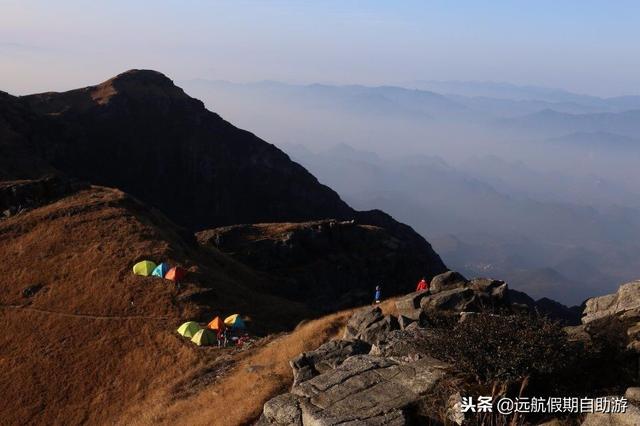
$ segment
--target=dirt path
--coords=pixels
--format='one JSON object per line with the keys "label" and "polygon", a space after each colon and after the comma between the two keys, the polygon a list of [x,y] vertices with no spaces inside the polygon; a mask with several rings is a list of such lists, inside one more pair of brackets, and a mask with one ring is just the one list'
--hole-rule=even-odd
{"label": "dirt path", "polygon": [[81,314],[61,312],[31,307],[27,305],[0,305],[0,309],[22,310],[54,315],[77,318],[101,320],[152,320],[165,321],[170,319],[170,317],[159,317],[139,315],[131,315],[113,316],[103,315]]}

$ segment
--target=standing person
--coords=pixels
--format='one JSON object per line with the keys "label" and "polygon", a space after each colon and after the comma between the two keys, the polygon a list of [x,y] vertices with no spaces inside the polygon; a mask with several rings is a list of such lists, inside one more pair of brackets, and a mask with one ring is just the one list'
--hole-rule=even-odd
{"label": "standing person", "polygon": [[422,278],[417,285],[416,290],[417,291],[429,291],[430,289],[430,285],[428,281],[427,281],[425,277],[422,277]]}
{"label": "standing person", "polygon": [[225,326],[223,333],[223,346],[226,347],[228,343],[228,330],[230,330],[226,327]]}
{"label": "standing person", "polygon": [[217,338],[218,346],[219,348],[224,346],[224,329],[225,328],[221,327],[217,330]]}
{"label": "standing person", "polygon": [[379,304],[381,301],[381,285],[377,285],[379,286],[376,286],[374,296],[374,302],[375,304]]}

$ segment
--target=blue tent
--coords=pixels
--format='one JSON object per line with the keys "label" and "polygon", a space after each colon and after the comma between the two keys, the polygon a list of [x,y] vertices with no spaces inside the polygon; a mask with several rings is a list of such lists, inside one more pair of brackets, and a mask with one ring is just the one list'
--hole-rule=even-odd
{"label": "blue tent", "polygon": [[152,271],[152,276],[156,276],[162,278],[165,276],[169,269],[169,266],[165,263],[161,263]]}

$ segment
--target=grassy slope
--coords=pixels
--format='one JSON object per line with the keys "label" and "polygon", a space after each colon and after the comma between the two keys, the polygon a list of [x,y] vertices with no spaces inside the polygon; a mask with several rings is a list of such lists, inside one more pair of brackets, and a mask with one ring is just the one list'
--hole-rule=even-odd
{"label": "grassy slope", "polygon": [[[110,424],[124,412],[146,400],[160,389],[169,389],[216,359],[220,353],[213,349],[200,349],[176,335],[174,330],[183,320],[235,312],[250,314],[258,331],[288,328],[295,319],[307,315],[303,307],[251,291],[252,272],[218,253],[203,250],[181,238],[179,230],[162,216],[119,191],[105,188],[93,187],[52,204],[0,221],[0,292],[0,372],[0,387],[3,391],[0,407],[3,423],[16,424],[28,421],[33,424]],[[132,264],[144,257],[186,266],[191,272],[180,293],[171,282],[155,278],[134,276],[131,272]],[[22,289],[36,284],[44,285],[41,291],[29,299],[22,297]],[[204,291],[196,300],[187,296]]]}
{"label": "grassy slope", "polygon": [[[288,390],[293,379],[289,361],[301,352],[312,350],[324,343],[342,335],[347,321],[355,310],[351,309],[332,314],[304,323],[291,332],[271,339],[247,353],[235,363],[232,369],[217,382],[188,398],[170,402],[166,394],[152,398],[140,407],[136,407],[120,419],[122,424],[160,424],[219,425],[238,425],[251,424],[259,417],[264,403],[273,397]],[[394,300],[389,299],[380,305],[385,314],[396,314]]]}

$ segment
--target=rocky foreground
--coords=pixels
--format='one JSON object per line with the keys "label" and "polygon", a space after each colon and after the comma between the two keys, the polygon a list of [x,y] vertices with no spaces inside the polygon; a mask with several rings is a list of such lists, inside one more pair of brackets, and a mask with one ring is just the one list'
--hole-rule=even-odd
{"label": "rocky foreground", "polygon": [[[610,396],[625,393],[630,402],[625,414],[602,413],[505,417],[501,421],[519,424],[548,424],[617,425],[640,425],[640,411],[634,403],[640,395],[636,387],[640,331],[640,281],[624,284],[617,293],[587,300],[581,325],[558,328],[568,352],[582,351],[574,366],[565,364],[543,374],[541,367],[527,366],[522,371],[523,381],[505,379],[507,375],[479,378],[470,376],[465,364],[446,356],[434,345],[454,345],[460,328],[475,321],[485,324],[488,341],[492,338],[492,322],[496,319],[535,315],[535,308],[515,301],[523,298],[517,293],[512,294],[504,282],[485,279],[467,280],[457,273],[449,272],[434,278],[431,292],[412,293],[396,300],[397,315],[384,315],[378,306],[362,309],[351,317],[341,340],[330,341],[313,351],[300,354],[290,362],[294,378],[290,391],[265,403],[258,425],[381,425],[436,424],[491,424],[491,418],[461,412],[461,397],[467,395],[513,395],[513,383],[517,384],[516,396],[542,396],[561,388],[561,396]],[[563,371],[588,376],[589,380],[576,378],[572,384]],[[495,354],[484,355],[500,359],[502,348],[496,347]],[[535,351],[546,345],[544,341],[535,341]],[[443,328],[441,321],[452,321],[451,329]],[[551,343],[544,353],[554,356]],[[562,382],[554,389],[547,384],[555,381]],[[536,373],[542,378],[535,384]],[[503,390],[495,392],[499,383]]]}

